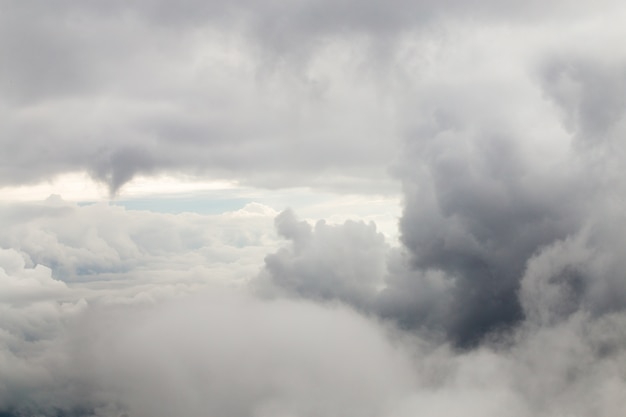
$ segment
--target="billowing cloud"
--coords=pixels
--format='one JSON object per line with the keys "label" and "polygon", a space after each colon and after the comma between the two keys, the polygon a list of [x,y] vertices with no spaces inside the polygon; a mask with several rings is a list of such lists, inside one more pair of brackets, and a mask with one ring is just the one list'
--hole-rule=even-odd
{"label": "billowing cloud", "polygon": [[[466,23],[448,30],[454,41],[439,48],[425,59],[407,52],[401,63],[415,72],[404,72],[401,118],[404,128],[404,153],[393,168],[404,185],[405,205],[400,227],[403,248],[389,255],[385,287],[373,296],[366,277],[362,286],[374,300],[365,310],[392,319],[408,329],[428,329],[460,346],[469,347],[495,332],[510,330],[527,320],[555,314],[561,319],[579,311],[591,311],[598,315],[623,309],[625,292],[621,284],[619,239],[609,229],[623,222],[615,209],[625,189],[621,173],[624,159],[622,91],[626,58],[602,46],[616,38],[611,31],[595,33],[596,24],[592,18],[586,27],[562,21],[571,38],[559,34],[560,47],[544,41],[553,28],[545,25],[477,29]],[[266,269],[278,283],[281,279],[275,261],[285,256],[284,251],[266,259]],[[348,297],[330,292],[326,298],[343,300],[359,306]],[[290,262],[306,263],[296,254]],[[584,38],[586,42],[581,50],[574,49]],[[288,236],[297,248],[299,238]],[[284,288],[294,283],[285,281]]]}
{"label": "billowing cloud", "polygon": [[0,384],[0,410],[7,413],[14,405],[21,411],[27,410],[29,405],[44,403],[53,408],[56,401],[63,402],[64,388],[70,389],[74,387],[59,387],[64,383],[71,384],[72,373],[70,351],[59,348],[59,340],[63,339],[66,332],[66,326],[84,310],[86,302],[64,283],[53,278],[50,269],[41,265],[27,268],[25,256],[12,249],[1,249],[0,255],[0,370],[3,376]]}
{"label": "billowing cloud", "polygon": [[[372,85],[361,82],[350,75],[361,63],[358,51],[350,53],[351,45],[333,42],[303,71],[265,64],[255,45],[255,38],[237,22],[259,11],[256,5],[212,3],[210,7],[194,2],[175,12],[164,2],[148,2],[131,5],[111,4],[102,8],[68,2],[57,9],[34,3],[25,7],[5,1],[0,49],[4,59],[0,74],[3,94],[2,107],[11,116],[3,121],[2,148],[11,151],[2,155],[2,184],[32,183],[64,172],[83,171],[108,184],[113,193],[137,174],[153,174],[165,171],[228,178],[272,187],[315,184],[328,188],[342,187],[337,178],[355,187],[365,178],[378,183],[377,190],[386,190],[390,183],[385,174],[385,161],[394,156],[387,145],[394,134],[389,122],[392,115],[374,100],[366,99],[375,93]],[[362,125],[361,120],[379,120],[375,125]],[[241,23],[246,27],[267,25],[260,23]],[[288,177],[281,174],[286,170],[293,172]]]}
{"label": "billowing cloud", "polygon": [[[111,334],[91,331],[86,334],[114,342],[98,346],[86,355],[86,366],[94,368],[95,374],[128,411],[129,415],[145,416],[160,415],[183,411],[190,416],[211,414],[234,415],[287,415],[340,413],[354,416],[379,412],[394,401],[410,384],[412,377],[406,357],[388,342],[380,328],[357,314],[343,309],[328,309],[311,304],[286,301],[265,302],[219,291],[202,297],[137,313],[131,312],[124,324],[116,317],[102,316],[103,322],[96,329],[106,328],[105,322],[112,320]],[[162,361],[167,356],[173,361]]]}
{"label": "billowing cloud", "polygon": [[[0,236],[0,247],[11,248],[22,256],[20,265],[35,269],[41,276],[32,271],[33,278],[52,275],[58,284],[69,283],[75,289],[79,288],[83,297],[106,303],[123,304],[140,302],[149,304],[195,291],[215,282],[233,286],[243,285],[258,272],[258,268],[269,248],[276,247],[278,242],[271,223],[275,213],[271,208],[255,203],[250,203],[240,210],[213,215],[189,213],[172,214],[133,210],[106,203],[91,204],[82,206],[53,196],[42,202],[27,202],[7,204],[0,209],[2,232]],[[39,289],[23,286],[23,296],[35,297]],[[18,296],[13,290],[0,297],[7,302]]]}
{"label": "billowing cloud", "polygon": [[155,1],[91,3],[1,2],[0,33],[1,151],[0,184],[23,185],[68,172],[84,172],[107,184],[113,195],[137,174],[178,173],[276,189],[296,185],[352,193],[390,193],[399,181],[404,196],[399,243],[385,238],[374,223],[300,220],[291,209],[279,214],[254,202],[239,211],[217,215],[167,214],[125,209],[110,203],[79,205],[54,197],[39,203],[2,203],[0,216],[0,416],[46,415],[103,417],[180,415],[269,416],[412,416],[416,415],[511,416],[615,416],[626,407],[626,294],[623,233],[626,55],[617,47],[623,39],[624,6],[614,1],[586,2],[394,1],[383,4],[350,1],[234,2]]}
{"label": "billowing cloud", "polygon": [[277,253],[268,255],[265,259],[265,268],[257,282],[261,294],[277,290],[319,301],[328,300],[340,300],[355,306],[363,307],[372,303],[372,298],[381,284],[385,269],[387,247],[383,235],[377,232],[375,225],[348,221],[341,225],[329,225],[320,220],[313,229],[306,221],[298,221],[292,210],[286,210],[276,217],[275,221],[278,233],[291,241],[291,247],[280,249]]}
{"label": "billowing cloud", "polygon": [[[402,241],[410,253],[412,269],[442,273],[452,285],[447,317],[442,324],[447,333],[460,344],[472,343],[495,329],[508,327],[524,320],[528,313],[520,302],[520,283],[534,280],[526,275],[547,273],[543,279],[569,294],[561,297],[584,298],[590,286],[610,286],[619,301],[613,304],[623,305],[623,290],[615,287],[612,272],[589,274],[583,270],[588,266],[576,253],[601,251],[604,257],[619,259],[619,251],[608,225],[620,221],[613,208],[615,193],[623,191],[623,182],[617,168],[625,156],[619,138],[622,131],[622,105],[618,97],[624,77],[620,69],[625,61],[623,56],[598,56],[598,52],[579,52],[576,56],[565,47],[558,55],[548,48],[542,53],[530,55],[516,51],[512,57],[497,47],[504,55],[483,56],[483,61],[473,67],[469,66],[473,58],[465,52],[486,41],[480,36],[463,40],[468,46],[440,59],[443,72],[461,64],[474,82],[453,87],[459,99],[451,100],[450,76],[428,87],[430,96],[412,101],[423,114],[408,128],[406,136],[406,156],[398,168],[405,187],[406,206],[401,223]],[[581,247],[571,243],[590,230],[594,237]],[[537,270],[545,258],[551,258],[555,264],[550,272]],[[503,31],[502,36],[512,44],[521,44],[515,32]],[[601,44],[612,37],[595,35],[590,42]],[[407,289],[414,285],[406,281],[394,284]],[[555,259],[558,247],[567,249],[562,251],[563,259]],[[511,66],[501,66],[503,56],[507,61]],[[606,298],[597,305],[610,302]]]}
{"label": "billowing cloud", "polygon": [[[474,416],[500,416],[613,415],[623,408],[625,383],[623,313],[606,315],[594,321],[580,312],[555,325],[525,326],[509,339],[493,342],[463,353],[382,325],[347,308],[293,300],[263,300],[231,290],[213,288],[208,292],[153,305],[138,304],[122,307],[83,301],[61,305],[51,299],[38,308],[21,306],[19,315],[33,324],[29,333],[4,332],[12,337],[4,362],[0,404],[8,415],[164,416],[180,410],[191,416],[218,413],[226,415],[332,415],[338,412],[347,415],[407,416],[422,412]],[[3,315],[3,327],[9,316]]]}

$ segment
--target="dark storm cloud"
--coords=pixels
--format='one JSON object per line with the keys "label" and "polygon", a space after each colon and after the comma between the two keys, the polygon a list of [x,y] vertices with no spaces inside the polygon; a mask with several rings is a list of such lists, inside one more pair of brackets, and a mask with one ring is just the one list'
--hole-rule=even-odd
{"label": "dark storm cloud", "polygon": [[[380,91],[397,82],[387,76],[396,73],[398,40],[407,34],[427,43],[440,41],[446,24],[467,21],[524,23],[584,17],[591,10],[564,2],[529,2],[455,1],[331,2],[327,1],[261,2],[183,1],[175,5],[162,1],[116,2],[56,2],[6,2],[0,3],[0,81],[3,136],[0,181],[4,185],[36,182],[64,172],[85,171],[109,185],[112,194],[137,174],[149,175],[164,171],[233,178],[268,187],[310,185],[331,188],[335,176],[356,184],[361,180],[381,181],[395,152],[398,135],[394,112],[381,99]],[[388,181],[376,189],[390,188]]]}
{"label": "dark storm cloud", "polygon": [[[445,326],[452,337],[462,344],[469,343],[495,327],[520,321],[523,317],[517,297],[518,286],[529,258],[544,246],[567,236],[581,226],[581,215],[589,195],[583,188],[584,184],[570,179],[554,184],[552,178],[540,179],[543,183],[524,183],[531,168],[523,161],[515,161],[516,151],[510,151],[507,139],[493,139],[480,144],[482,148],[477,156],[467,154],[468,150],[453,151],[451,156],[443,148],[428,157],[432,161],[405,181],[406,205],[401,222],[402,240],[412,255],[411,264],[416,269],[441,271],[454,283],[453,298]],[[558,189],[558,193],[542,192],[541,187]]]}
{"label": "dark storm cloud", "polygon": [[565,126],[576,135],[577,139],[582,142],[595,142],[605,140],[612,130],[622,119],[626,105],[624,94],[626,87],[626,64],[622,62],[608,62],[600,57],[592,59],[577,56],[573,54],[570,56],[557,56],[550,59],[541,72],[543,85],[548,95],[562,109]]}
{"label": "dark storm cloud", "polygon": [[[580,58],[580,53],[569,55],[560,52],[560,57],[541,57],[527,73],[540,75],[522,80],[517,72],[498,67],[495,59],[469,71],[476,75],[474,85],[454,85],[455,100],[448,82],[423,87],[426,95],[413,102],[416,120],[407,127],[405,153],[396,170],[404,185],[405,206],[400,225],[404,249],[390,255],[386,274],[379,269],[361,275],[362,283],[336,291],[319,291],[330,276],[337,284],[352,280],[349,273],[330,267],[332,256],[318,257],[297,247],[325,246],[322,236],[290,219],[291,228],[281,233],[293,242],[293,247],[266,258],[265,279],[291,293],[315,299],[340,300],[399,323],[403,327],[442,334],[458,346],[473,346],[491,333],[510,329],[525,322],[553,324],[583,311],[597,317],[623,310],[626,300],[619,232],[624,217],[618,213],[625,190],[622,169],[626,153],[621,139],[625,131],[622,94],[625,78],[623,57]],[[355,256],[373,240],[364,238],[353,244],[346,242],[341,246]],[[499,105],[494,107],[493,81],[522,86],[497,92]],[[291,215],[286,213],[276,220],[280,232]],[[379,292],[369,283],[385,281],[387,285]],[[308,233],[289,233],[297,225]],[[385,250],[381,245],[377,251],[379,260]],[[311,266],[307,268],[288,268],[294,264]],[[372,258],[365,254],[356,264]],[[456,56],[451,62],[460,65]]]}
{"label": "dark storm cloud", "polygon": [[[498,68],[499,58],[489,59],[470,73],[478,75],[474,84],[460,86],[458,100],[446,102],[436,100],[447,92],[447,85],[435,86],[434,101],[419,100],[420,110],[428,115],[407,131],[405,159],[399,170],[405,189],[405,209],[400,224],[403,242],[410,254],[412,268],[418,271],[439,271],[453,285],[443,302],[449,303],[440,325],[457,344],[467,345],[475,342],[490,332],[520,324],[529,313],[524,307],[524,296],[520,296],[520,283],[526,283],[531,266],[553,247],[569,246],[575,254],[575,247],[566,242],[593,229],[593,243],[586,241],[586,251],[601,251],[609,264],[620,258],[618,245],[613,246],[614,238],[607,228],[622,222],[612,209],[617,193],[621,195],[624,189],[618,166],[623,165],[625,150],[618,137],[623,133],[624,107],[621,93],[625,80],[624,57],[589,51],[585,53],[546,50],[542,58],[524,62],[523,54],[514,58],[521,67],[528,65],[529,75],[538,70],[540,77],[525,80],[506,67]],[[587,264],[572,260],[572,265],[566,260],[554,260],[561,265],[542,275],[548,292],[557,292],[553,314],[565,317],[577,310],[606,311],[609,305],[623,310],[626,293],[615,282],[619,267],[601,273],[589,271]],[[518,86],[498,90],[499,100],[484,99],[495,94],[493,81],[484,81],[484,75]],[[391,289],[409,290],[416,285],[409,278],[393,282]],[[606,293],[591,303],[590,296],[606,286],[612,289],[613,298]],[[593,39],[599,46],[607,40]],[[564,258],[572,255],[563,250]]]}
{"label": "dark storm cloud", "polygon": [[[385,288],[367,304],[353,302],[350,296],[328,292],[326,298],[343,300],[397,322],[403,327],[440,333],[459,347],[473,346],[494,332],[508,331],[534,318],[556,322],[583,310],[599,316],[624,309],[626,294],[622,285],[621,252],[611,227],[623,223],[617,209],[624,196],[623,164],[626,156],[621,138],[625,131],[623,94],[625,57],[600,47],[613,37],[574,28],[558,54],[550,44],[545,49],[535,45],[542,37],[523,38],[514,30],[503,30],[496,45],[479,32],[459,31],[465,34],[457,47],[432,58],[433,62],[416,67],[416,74],[408,75],[402,119],[405,124],[405,150],[395,169],[404,186],[405,206],[400,223],[401,239],[407,254],[390,257]],[[588,36],[586,50],[574,52],[573,44]],[[265,268],[279,281],[273,265],[274,258],[268,257]],[[479,45],[488,45],[489,53],[481,54]]]}

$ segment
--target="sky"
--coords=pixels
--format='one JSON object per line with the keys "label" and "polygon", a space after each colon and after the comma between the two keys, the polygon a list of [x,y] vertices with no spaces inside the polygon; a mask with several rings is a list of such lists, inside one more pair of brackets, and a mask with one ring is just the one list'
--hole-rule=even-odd
{"label": "sky", "polygon": [[626,54],[622,47],[626,6],[620,1],[370,0],[249,0],[0,1],[0,417],[159,417],[163,416],[282,417],[404,417],[420,415],[510,417],[617,416],[626,408],[626,174]]}

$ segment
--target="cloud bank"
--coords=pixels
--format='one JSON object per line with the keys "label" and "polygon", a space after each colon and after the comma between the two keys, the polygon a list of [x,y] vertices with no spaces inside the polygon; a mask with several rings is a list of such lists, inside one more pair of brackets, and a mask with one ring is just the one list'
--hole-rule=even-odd
{"label": "cloud bank", "polygon": [[[436,54],[465,47],[454,39],[483,35],[482,44],[466,48],[506,54],[489,71],[498,71],[510,57],[526,53],[525,48],[552,55],[545,39],[565,42],[565,47],[581,49],[583,63],[589,50],[594,51],[593,40],[582,45],[574,39],[589,36],[578,32],[608,16],[619,23],[620,3],[611,1],[574,5],[570,2],[540,2],[446,1],[340,2],[299,1],[295,3],[256,2],[188,1],[175,7],[164,1],[109,2],[105,6],[66,0],[54,7],[40,1],[21,4],[3,0],[0,82],[3,138],[0,178],[3,185],[34,183],[66,172],[87,171],[115,193],[134,176],[183,172],[190,175],[219,177],[269,187],[313,185],[333,189],[390,190],[387,168],[397,155],[407,108],[401,96],[424,97],[436,92],[433,102],[447,100],[446,94],[463,95],[464,67],[481,68],[468,61],[443,69]],[[494,46],[493,39],[512,27],[512,37]],[[416,92],[404,83],[420,78],[422,86]],[[437,91],[439,82],[448,82],[448,91]],[[610,24],[603,24],[602,34],[610,33]],[[493,87],[502,79],[497,76],[490,79]],[[558,63],[548,72],[558,74]],[[522,62],[518,69],[523,71],[528,62]],[[477,61],[491,58],[474,56]]]}
{"label": "cloud bank", "polygon": [[374,223],[299,220],[296,213],[252,203],[239,211],[214,215],[183,213],[176,215],[130,210],[108,203],[81,205],[53,197],[40,203],[3,203],[0,209],[0,417],[53,415],[110,417],[190,415],[285,416],[615,416],[626,407],[626,280],[624,276],[624,194],[626,57],[619,48],[626,9],[617,2],[474,2],[294,2],[163,2],[157,1],[90,3],[0,2],[0,88],[1,94],[0,182],[5,185],[27,184],[68,172],[85,171],[117,193],[133,176],[167,173],[226,179],[269,189],[299,185],[350,193],[388,193],[395,181],[402,184],[403,204],[399,242],[387,241]]}

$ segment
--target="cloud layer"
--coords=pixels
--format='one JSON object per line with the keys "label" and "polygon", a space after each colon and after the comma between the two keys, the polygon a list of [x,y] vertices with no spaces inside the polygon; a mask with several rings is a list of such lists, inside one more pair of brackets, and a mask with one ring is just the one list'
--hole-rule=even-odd
{"label": "cloud layer", "polygon": [[337,416],[615,416],[626,407],[626,306],[624,197],[626,56],[619,48],[626,9],[618,2],[529,2],[457,1],[327,2],[201,2],[190,0],[175,4],[163,1],[88,3],[0,2],[0,106],[1,112],[0,181],[4,186],[32,183],[67,172],[87,172],[117,193],[134,176],[166,173],[218,178],[270,188],[301,186],[352,193],[390,193],[400,181],[404,198],[399,242],[388,241],[373,222],[301,221],[291,209],[280,213],[257,203],[220,215],[152,213],[103,203],[82,206],[54,196],[41,203],[4,203],[0,209],[0,417],[33,416]]}
{"label": "cloud layer", "polygon": [[[31,183],[66,172],[85,171],[107,184],[113,193],[136,175],[181,172],[193,175],[211,175],[269,187],[311,185],[335,189],[357,187],[362,190],[389,190],[386,170],[398,153],[397,145],[401,140],[407,108],[401,97],[408,93],[431,103],[462,95],[469,75],[455,71],[435,55],[456,50],[504,52],[506,57],[474,56],[474,60],[495,59],[487,73],[500,70],[528,48],[541,54],[547,47],[535,38],[563,40],[570,49],[581,44],[561,34],[573,34],[607,15],[620,19],[619,3],[608,1],[588,5],[565,2],[528,2],[524,3],[481,1],[410,2],[398,1],[384,3],[299,1],[295,3],[255,2],[188,1],[174,8],[163,1],[109,2],[106,6],[67,1],[53,8],[43,2],[3,2],[0,80],[3,137],[2,184]],[[509,80],[477,74],[484,67],[461,59],[454,68],[473,67],[476,76],[492,86]],[[459,36],[474,38],[482,35],[481,45],[463,45],[454,39]],[[507,27],[513,28],[512,38],[493,44]],[[562,61],[549,64],[548,77],[557,76]],[[595,50],[591,41],[581,46],[583,66],[588,49]],[[421,86],[415,92],[404,83],[419,78]],[[445,92],[439,88],[441,82],[449,83]],[[525,71],[525,61],[516,70]],[[507,83],[505,89],[516,89]]]}

